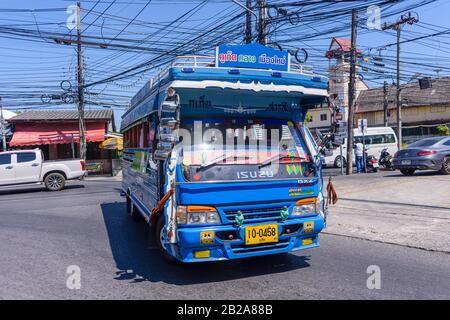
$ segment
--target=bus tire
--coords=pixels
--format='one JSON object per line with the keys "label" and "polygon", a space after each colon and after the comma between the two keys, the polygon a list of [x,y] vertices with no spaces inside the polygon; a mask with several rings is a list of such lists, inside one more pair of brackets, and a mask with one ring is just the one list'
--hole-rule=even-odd
{"label": "bus tire", "polygon": [[157,216],[157,221],[155,230],[156,244],[164,259],[165,260],[170,263],[175,264],[181,264],[176,259],[168,254],[166,249],[165,247],[164,238],[164,234],[165,218],[163,213],[160,213],[158,217]]}
{"label": "bus tire", "polygon": [[[340,168],[341,166],[341,157],[340,155],[336,157],[334,161],[334,164],[335,168]],[[342,157],[344,162],[344,165],[342,166],[346,167],[346,161],[345,157]]]}

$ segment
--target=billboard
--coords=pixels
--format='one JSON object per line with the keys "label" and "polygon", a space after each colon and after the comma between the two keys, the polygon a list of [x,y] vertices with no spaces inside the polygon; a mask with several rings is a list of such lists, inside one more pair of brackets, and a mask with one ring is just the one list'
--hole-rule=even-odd
{"label": "billboard", "polygon": [[290,61],[290,56],[288,52],[278,50],[258,44],[249,44],[247,45],[222,45],[216,48],[216,66],[221,67],[267,69],[279,71],[289,71]]}

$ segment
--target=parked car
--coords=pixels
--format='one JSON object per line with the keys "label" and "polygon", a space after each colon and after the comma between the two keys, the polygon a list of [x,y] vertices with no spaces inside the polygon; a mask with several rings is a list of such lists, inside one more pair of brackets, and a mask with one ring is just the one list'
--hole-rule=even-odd
{"label": "parked car", "polygon": [[18,150],[14,151],[0,152],[0,186],[10,186],[28,184],[44,183],[46,188],[50,191],[59,191],[65,187],[66,180],[78,179],[84,177],[85,171],[85,164],[84,160],[77,159],[52,161],[44,161],[43,152],[37,148],[33,150]]}
{"label": "parked car", "polygon": [[443,174],[450,174],[450,137],[432,137],[420,140],[410,145],[406,149],[398,151],[394,156],[393,164],[395,169],[399,169],[403,175],[413,175],[416,170],[438,170]]}
{"label": "parked car", "polygon": [[[398,151],[397,140],[395,133],[391,127],[369,127],[365,136],[365,144],[367,148],[368,155],[380,159],[382,150],[386,149],[390,154],[394,154]],[[333,155],[324,157],[324,163],[327,167],[332,166],[339,168],[341,165],[341,160],[340,151],[339,147],[333,150]],[[347,143],[347,139],[345,138],[343,148],[343,154],[344,166],[346,162]],[[353,133],[355,139],[360,138],[362,139],[362,134],[355,128]]]}

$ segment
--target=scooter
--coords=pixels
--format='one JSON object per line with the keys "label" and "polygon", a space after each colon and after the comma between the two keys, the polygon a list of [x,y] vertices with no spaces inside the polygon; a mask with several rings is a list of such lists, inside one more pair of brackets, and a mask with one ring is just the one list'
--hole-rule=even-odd
{"label": "scooter", "polygon": [[392,170],[393,168],[393,158],[388,151],[387,147],[386,149],[385,147],[381,152],[379,161],[379,165],[383,167],[384,168]]}
{"label": "scooter", "polygon": [[377,160],[375,156],[372,155],[368,155],[366,152],[365,157],[366,172],[378,172],[379,166],[378,160]]}

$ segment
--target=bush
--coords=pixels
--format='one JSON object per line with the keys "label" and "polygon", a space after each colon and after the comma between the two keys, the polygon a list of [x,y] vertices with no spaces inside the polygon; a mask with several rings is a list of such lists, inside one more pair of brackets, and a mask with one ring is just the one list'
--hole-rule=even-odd
{"label": "bush", "polygon": [[450,130],[449,126],[445,125],[440,125],[436,127],[437,131],[438,131],[439,135],[446,136],[450,136]]}

